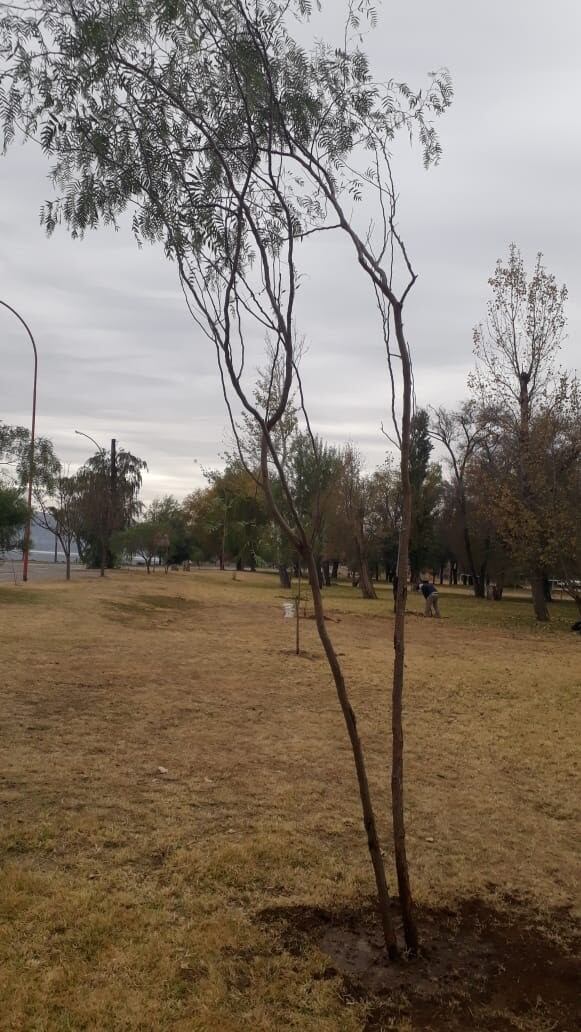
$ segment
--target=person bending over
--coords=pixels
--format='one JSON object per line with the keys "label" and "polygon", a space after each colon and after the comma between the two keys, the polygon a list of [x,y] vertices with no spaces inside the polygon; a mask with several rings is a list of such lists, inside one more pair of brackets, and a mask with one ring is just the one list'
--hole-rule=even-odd
{"label": "person bending over", "polygon": [[434,584],[423,578],[420,589],[425,600],[425,604],[424,617],[433,617],[441,618],[438,603],[438,592]]}

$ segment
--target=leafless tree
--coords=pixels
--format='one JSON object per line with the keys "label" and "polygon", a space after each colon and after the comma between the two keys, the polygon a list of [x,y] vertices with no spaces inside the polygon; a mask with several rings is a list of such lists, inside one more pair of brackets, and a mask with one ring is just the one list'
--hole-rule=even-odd
{"label": "leafless tree", "polygon": [[[494,274],[489,281],[492,291],[486,323],[474,329],[474,349],[477,362],[470,384],[477,398],[496,412],[500,431],[514,443],[518,483],[518,501],[522,512],[528,512],[534,521],[535,495],[533,486],[535,461],[530,441],[534,420],[551,406],[555,393],[555,359],[565,332],[564,307],[567,295],[566,286],[559,287],[553,275],[547,272],[539,252],[531,278],[527,278],[522,257],[515,244],[511,244],[507,261],[498,260]],[[546,576],[542,556],[542,546],[538,541],[530,556],[530,569],[534,608],[538,621],[549,620],[544,585]]]}

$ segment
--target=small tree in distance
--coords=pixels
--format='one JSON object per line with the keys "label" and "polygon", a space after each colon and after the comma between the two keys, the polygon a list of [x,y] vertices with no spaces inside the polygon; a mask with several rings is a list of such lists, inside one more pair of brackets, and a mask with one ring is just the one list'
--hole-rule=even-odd
{"label": "small tree in distance", "polygon": [[143,559],[146,566],[147,574],[151,573],[151,566],[167,541],[167,535],[164,526],[148,520],[137,523],[123,531],[117,533],[113,538],[113,545],[115,549],[129,556],[137,555]]}
{"label": "small tree in distance", "polygon": [[82,498],[77,477],[59,474],[51,484],[48,496],[42,491],[38,490],[35,494],[36,509],[35,523],[53,533],[60,544],[65,558],[66,579],[71,580],[71,554],[73,545],[78,539],[81,527]]}

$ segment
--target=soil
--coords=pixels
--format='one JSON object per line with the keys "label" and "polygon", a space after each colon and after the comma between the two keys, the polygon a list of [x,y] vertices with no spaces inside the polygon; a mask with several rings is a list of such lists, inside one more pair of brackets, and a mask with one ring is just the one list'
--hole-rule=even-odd
{"label": "soil", "polygon": [[[418,913],[422,942],[421,954],[413,959],[405,955],[395,964],[387,962],[378,923],[371,902],[365,911],[333,911],[304,907],[274,908],[260,912],[260,920],[279,925],[282,948],[298,955],[314,944],[328,959],[320,978],[341,977],[345,1002],[367,1002],[366,1032],[384,1032],[407,1018],[412,1029],[428,1032],[452,1032],[484,1030],[499,1032],[523,1028],[520,1019],[538,1019],[550,1032],[573,1032],[581,1027],[581,967],[578,960],[581,937],[566,909],[540,915],[518,899],[507,898],[502,909],[495,909],[477,898],[462,902],[457,910],[425,908]],[[397,918],[399,938],[402,942],[401,925]]]}

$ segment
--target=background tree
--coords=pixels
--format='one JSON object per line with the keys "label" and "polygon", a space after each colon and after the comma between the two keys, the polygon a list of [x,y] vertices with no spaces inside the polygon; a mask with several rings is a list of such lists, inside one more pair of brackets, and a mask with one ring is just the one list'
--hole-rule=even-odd
{"label": "background tree", "polygon": [[293,495],[294,504],[308,533],[312,537],[320,587],[330,586],[331,578],[327,553],[329,523],[335,498],[335,490],[342,462],[336,450],[317,436],[313,438],[307,431],[297,430],[289,440],[288,457],[288,479]]}
{"label": "background tree", "polygon": [[[22,489],[28,484],[30,472],[30,430],[25,427],[8,425],[0,421],[0,464],[3,473]],[[61,464],[55,453],[52,441],[44,436],[38,434],[35,441],[33,475],[33,493],[35,497],[49,494],[61,470]]]}
{"label": "background tree", "polygon": [[[31,467],[31,437],[29,428],[18,426],[12,426],[0,421],[0,479],[5,492],[4,504],[6,521],[10,518],[9,514],[12,509],[14,518],[20,508],[20,498],[29,482]],[[33,506],[36,511],[32,513],[33,522],[43,524],[42,512],[48,505],[54,494],[61,471],[61,465],[54,451],[52,440],[38,434],[35,442],[32,484],[33,494]],[[5,547],[14,547],[16,523],[11,532],[7,523],[5,541],[12,540],[13,544]]]}
{"label": "background tree", "polygon": [[110,456],[104,451],[97,452],[76,474],[76,486],[78,493],[78,515],[77,538],[79,552],[87,565],[100,569],[102,577],[106,568],[114,566],[116,561],[112,538],[115,533],[129,527],[140,513],[141,505],[138,496],[142,481],[142,472],[148,468],[146,462],[126,450],[117,448],[114,457],[114,467],[112,467]]}
{"label": "background tree", "polygon": [[496,432],[500,443],[494,454],[503,457],[495,472],[500,487],[498,513],[502,513],[503,534],[506,545],[529,569],[535,614],[539,621],[549,620],[545,590],[547,571],[549,527],[539,506],[538,457],[535,453],[534,426],[550,410],[563,405],[561,384],[555,374],[554,361],[564,335],[566,288],[558,286],[553,275],[548,273],[539,252],[531,277],[527,278],[522,257],[516,246],[511,244],[507,261],[498,260],[494,274],[489,281],[492,291],[486,324],[477,326],[474,331],[474,349],[477,361],[471,384],[477,400],[495,414]]}
{"label": "background tree", "polygon": [[65,574],[68,581],[71,576],[71,556],[73,544],[78,541],[81,525],[82,499],[77,476],[64,475],[60,472],[35,491],[35,503],[36,509],[34,517],[35,524],[49,530],[60,544],[65,558]]}
{"label": "background tree", "polygon": [[393,581],[396,571],[399,548],[399,539],[402,516],[402,495],[400,473],[395,469],[392,458],[388,456],[384,464],[373,472],[369,482],[370,504],[376,553],[379,561],[383,563],[386,580]]}
{"label": "background tree", "polygon": [[160,535],[168,541],[164,545],[164,556],[170,564],[180,564],[193,558],[199,558],[199,552],[196,548],[191,527],[188,522],[187,513],[184,506],[173,495],[166,495],[152,501],[144,514],[144,519],[159,528]]}
{"label": "background tree", "polygon": [[349,552],[352,567],[356,570],[363,598],[377,599],[377,595],[372,583],[369,570],[370,532],[370,492],[368,483],[363,474],[361,456],[352,445],[348,445],[342,454],[340,489],[344,517],[351,541]]}
{"label": "background tree", "polygon": [[440,466],[430,461],[433,446],[430,437],[428,410],[418,409],[413,416],[411,422],[410,461],[409,467],[412,497],[411,502],[411,517],[409,559],[412,583],[417,584],[423,571],[432,564],[436,549],[436,524],[438,509],[442,495]]}
{"label": "background tree", "polygon": [[155,521],[145,519],[113,535],[113,545],[117,553],[124,554],[131,557],[137,555],[144,560],[148,576],[150,574],[152,563],[161,552],[166,550],[167,536],[163,525]]}
{"label": "background tree", "polygon": [[28,509],[25,499],[19,489],[0,477],[0,553],[16,548],[20,540],[20,534],[27,519]]}
{"label": "background tree", "polygon": [[434,409],[429,431],[432,437],[444,446],[451,477],[451,492],[448,497],[446,522],[451,526],[456,515],[459,521],[462,541],[462,549],[468,569],[472,577],[474,596],[484,598],[486,593],[486,577],[488,556],[486,547],[481,551],[480,560],[476,555],[474,538],[475,508],[470,502],[467,484],[472,462],[489,435],[489,417],[486,411],[479,409],[475,401],[470,399],[458,411],[448,411],[444,408]]}

